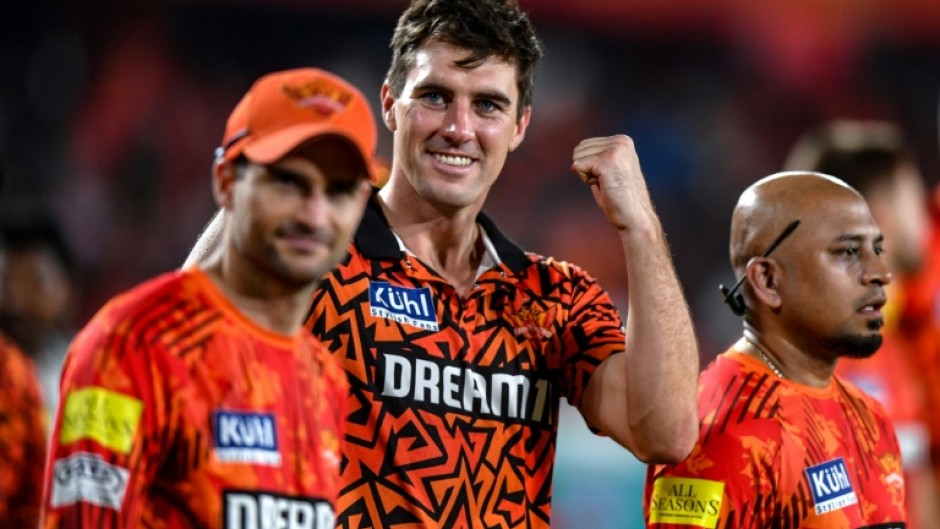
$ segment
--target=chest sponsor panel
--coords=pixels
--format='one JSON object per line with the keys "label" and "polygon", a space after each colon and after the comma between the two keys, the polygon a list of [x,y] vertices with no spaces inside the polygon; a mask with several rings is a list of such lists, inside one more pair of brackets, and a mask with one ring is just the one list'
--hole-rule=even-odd
{"label": "chest sponsor panel", "polygon": [[333,529],[335,525],[335,516],[333,508],[329,502],[321,499],[252,491],[223,491],[223,529]]}
{"label": "chest sponsor panel", "polygon": [[264,413],[224,410],[215,410],[212,417],[214,451],[219,461],[230,463],[240,463],[276,466],[281,465],[281,455],[279,451],[276,416],[272,413]]}
{"label": "chest sponsor panel", "polygon": [[406,406],[412,406],[437,413],[460,412],[464,414],[504,421],[551,425],[556,411],[557,401],[552,382],[547,378],[538,378],[535,373],[527,372],[522,373],[481,366],[471,366],[435,358],[415,358],[413,354],[379,353],[376,376],[379,393],[384,400]]}
{"label": "chest sponsor panel", "polygon": [[374,317],[390,319],[394,321],[424,330],[439,331],[438,321],[433,298],[432,290],[428,287],[417,288],[413,287],[406,287],[380,281],[370,281],[369,286],[370,314]]}
{"label": "chest sponsor panel", "polygon": [[857,495],[853,487],[843,458],[839,457],[835,459],[806,468],[804,471],[807,478],[814,505],[815,513],[819,515],[847,507],[858,503]]}

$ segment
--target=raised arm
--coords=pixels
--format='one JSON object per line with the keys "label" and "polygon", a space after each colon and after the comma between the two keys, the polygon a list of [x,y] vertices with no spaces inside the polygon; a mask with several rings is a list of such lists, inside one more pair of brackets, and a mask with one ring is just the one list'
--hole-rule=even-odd
{"label": "raised arm", "polygon": [[676,275],[659,219],[655,213],[632,141],[628,136],[619,136],[585,139],[575,149],[572,170],[590,185],[596,201],[619,234],[625,256],[629,294],[626,324],[627,345],[625,354],[616,354],[603,361],[591,378],[581,402],[581,411],[589,422],[627,448],[641,461],[664,463],[681,461],[689,454],[697,438],[696,389],[699,367],[699,355],[689,310]]}

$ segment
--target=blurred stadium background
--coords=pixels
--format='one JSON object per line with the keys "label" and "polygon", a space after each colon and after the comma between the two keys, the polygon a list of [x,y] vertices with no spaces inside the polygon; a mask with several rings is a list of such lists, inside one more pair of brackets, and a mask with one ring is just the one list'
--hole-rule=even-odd
{"label": "blurred stadium background", "polygon": [[[727,232],[731,209],[739,192],[755,179],[778,170],[791,143],[808,126],[833,117],[895,119],[912,138],[929,185],[938,181],[938,94],[940,90],[940,3],[935,0],[789,0],[785,2],[738,0],[521,0],[543,38],[547,57],[537,79],[532,123],[522,147],[512,156],[485,209],[524,247],[577,263],[594,274],[623,303],[623,267],[618,244],[587,191],[569,171],[572,147],[582,138],[623,132],[634,137],[655,203],[663,219],[696,322],[704,363],[725,348],[737,334],[740,325],[718,299],[717,283],[733,281],[727,261]],[[80,326],[107,298],[145,278],[179,265],[214,208],[209,181],[212,152],[220,139],[227,113],[255,77],[277,69],[313,64],[340,73],[377,98],[390,55],[387,44],[405,0],[95,0],[80,2],[38,0],[2,2],[0,13],[0,165],[5,176],[0,212],[51,210],[62,225],[78,262]],[[608,441],[589,434],[574,410],[564,410],[555,483],[555,527],[642,528],[640,500],[644,467]],[[391,156],[390,135],[383,135],[379,154]]]}

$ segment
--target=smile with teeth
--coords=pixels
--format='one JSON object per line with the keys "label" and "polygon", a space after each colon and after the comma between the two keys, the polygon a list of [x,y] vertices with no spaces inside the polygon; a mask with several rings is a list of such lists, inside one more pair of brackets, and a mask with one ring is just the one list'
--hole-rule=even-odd
{"label": "smile with teeth", "polygon": [[435,153],[433,155],[434,158],[442,163],[449,165],[458,166],[465,166],[469,165],[472,161],[472,159],[464,156],[446,155]]}

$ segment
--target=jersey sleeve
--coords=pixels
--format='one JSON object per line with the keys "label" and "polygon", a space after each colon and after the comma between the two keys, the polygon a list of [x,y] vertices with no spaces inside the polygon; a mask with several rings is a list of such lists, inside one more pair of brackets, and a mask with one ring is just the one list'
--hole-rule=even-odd
{"label": "jersey sleeve", "polygon": [[564,376],[564,394],[571,405],[578,407],[585,389],[597,366],[611,355],[625,351],[624,323],[609,294],[598,285],[595,279],[576,267],[564,263],[571,280],[571,300],[568,317],[565,323],[562,336],[564,352],[563,364]]}
{"label": "jersey sleeve", "polygon": [[720,424],[702,426],[699,440],[688,458],[676,465],[651,465],[648,469],[644,493],[644,516],[649,528],[659,529],[674,528],[753,529],[768,527],[767,523],[780,517],[780,506],[776,496],[780,459],[779,435],[774,435],[772,425],[763,425],[765,430],[741,431],[737,429],[724,429]]}
{"label": "jersey sleeve", "polygon": [[166,441],[160,433],[168,431],[164,397],[167,393],[159,374],[162,360],[156,345],[139,330],[154,323],[149,321],[114,320],[100,313],[74,340],[67,355],[61,382],[61,397],[56,416],[46,470],[43,525],[44,529],[91,527],[106,529],[129,529],[138,526],[141,492],[158,470]]}
{"label": "jersey sleeve", "polygon": [[[652,465],[648,468],[643,498],[644,514],[648,527],[656,529],[674,528],[753,529],[768,527],[770,522],[782,516],[779,498],[779,478],[783,462],[780,425],[770,420],[755,420],[733,426],[720,416],[706,414],[700,430],[698,441],[685,461],[672,465]],[[731,413],[738,415],[740,408]]]}
{"label": "jersey sleeve", "polygon": [[45,457],[45,415],[37,378],[33,367],[20,350],[0,337],[0,526],[16,528],[36,527],[38,522],[42,495],[42,466],[36,463]]}

